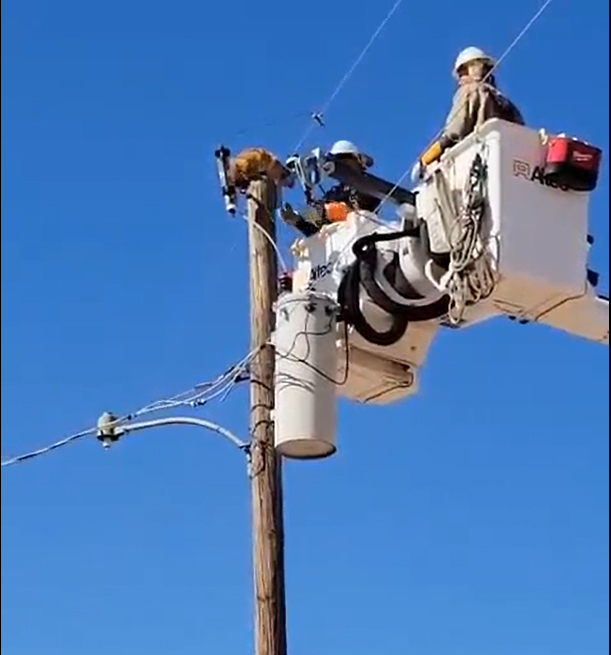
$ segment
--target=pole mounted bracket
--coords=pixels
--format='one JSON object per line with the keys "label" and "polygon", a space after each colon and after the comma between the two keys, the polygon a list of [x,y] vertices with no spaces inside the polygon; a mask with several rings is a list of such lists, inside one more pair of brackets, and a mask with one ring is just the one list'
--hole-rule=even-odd
{"label": "pole mounted bracket", "polygon": [[237,190],[231,179],[230,172],[230,162],[231,152],[226,146],[220,146],[215,152],[215,156],[220,184],[226,210],[231,216],[235,216],[237,209]]}

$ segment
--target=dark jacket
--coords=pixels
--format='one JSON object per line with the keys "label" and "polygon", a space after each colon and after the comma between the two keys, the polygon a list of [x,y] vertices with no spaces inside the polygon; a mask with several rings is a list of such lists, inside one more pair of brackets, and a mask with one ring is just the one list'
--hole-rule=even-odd
{"label": "dark jacket", "polygon": [[357,192],[353,189],[343,184],[338,184],[327,191],[324,195],[323,202],[343,202],[353,208],[357,208],[366,211],[375,212],[380,205],[380,201],[370,196]]}

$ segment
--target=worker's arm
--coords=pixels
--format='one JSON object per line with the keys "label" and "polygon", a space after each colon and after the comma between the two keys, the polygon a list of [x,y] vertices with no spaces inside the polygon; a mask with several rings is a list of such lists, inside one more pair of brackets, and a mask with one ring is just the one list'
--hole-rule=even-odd
{"label": "worker's arm", "polygon": [[453,104],[445,125],[440,141],[441,148],[444,150],[455,145],[473,131],[477,116],[477,111],[479,99],[478,84],[465,84],[459,88],[454,97]]}
{"label": "worker's arm", "polygon": [[452,107],[440,139],[434,142],[421,157],[420,161],[423,166],[427,166],[439,159],[445,150],[459,142],[473,130],[477,109],[477,89],[475,85],[468,84],[460,87],[454,97]]}

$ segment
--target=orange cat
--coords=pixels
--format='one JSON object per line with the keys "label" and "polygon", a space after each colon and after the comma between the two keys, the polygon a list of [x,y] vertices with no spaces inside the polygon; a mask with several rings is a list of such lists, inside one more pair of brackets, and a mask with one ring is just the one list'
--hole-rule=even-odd
{"label": "orange cat", "polygon": [[278,159],[271,153],[261,148],[250,148],[240,152],[237,156],[232,159],[230,167],[230,175],[236,187],[241,188],[245,188],[251,181],[266,175],[275,182],[279,184],[283,181],[286,175],[287,171]]}

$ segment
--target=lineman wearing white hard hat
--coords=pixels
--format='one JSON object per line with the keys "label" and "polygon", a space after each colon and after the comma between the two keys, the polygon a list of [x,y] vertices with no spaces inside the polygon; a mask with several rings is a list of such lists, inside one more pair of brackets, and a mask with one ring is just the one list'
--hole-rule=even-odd
{"label": "lineman wearing white hard hat", "polygon": [[352,160],[360,165],[361,169],[370,168],[374,163],[371,157],[361,152],[357,146],[353,142],[345,140],[341,140],[334,143],[329,152],[331,155],[348,160]]}
{"label": "lineman wearing white hard hat", "polygon": [[497,89],[496,82],[492,73],[496,66],[496,60],[477,47],[468,47],[459,53],[454,64],[453,75],[458,83],[458,88],[454,96],[453,105],[441,136],[419,159],[412,172],[412,180],[415,184],[421,177],[426,167],[438,159],[444,151],[459,142],[488,120],[496,118],[523,125],[524,120],[518,108]]}
{"label": "lineman wearing white hard hat", "polygon": [[[343,203],[353,208],[359,208],[366,211],[376,211],[380,203],[380,201],[372,197],[357,192],[346,184],[340,183],[327,191],[324,196],[325,203]],[[347,165],[355,171],[360,172],[364,172],[373,166],[374,162],[372,158],[368,155],[363,153],[354,143],[344,140],[340,140],[333,144],[329,152],[333,157]]]}
{"label": "lineman wearing white hard hat", "polygon": [[[283,208],[282,217],[290,224],[307,237],[314,235],[325,225],[345,222],[353,210],[361,210],[375,212],[380,204],[380,200],[360,192],[348,184],[341,182],[325,192],[320,200],[309,203],[310,206],[296,213],[290,206]],[[365,173],[374,163],[372,158],[362,152],[352,141],[340,140],[333,144],[328,153],[336,163],[341,163],[344,168],[354,173],[357,178]]]}

